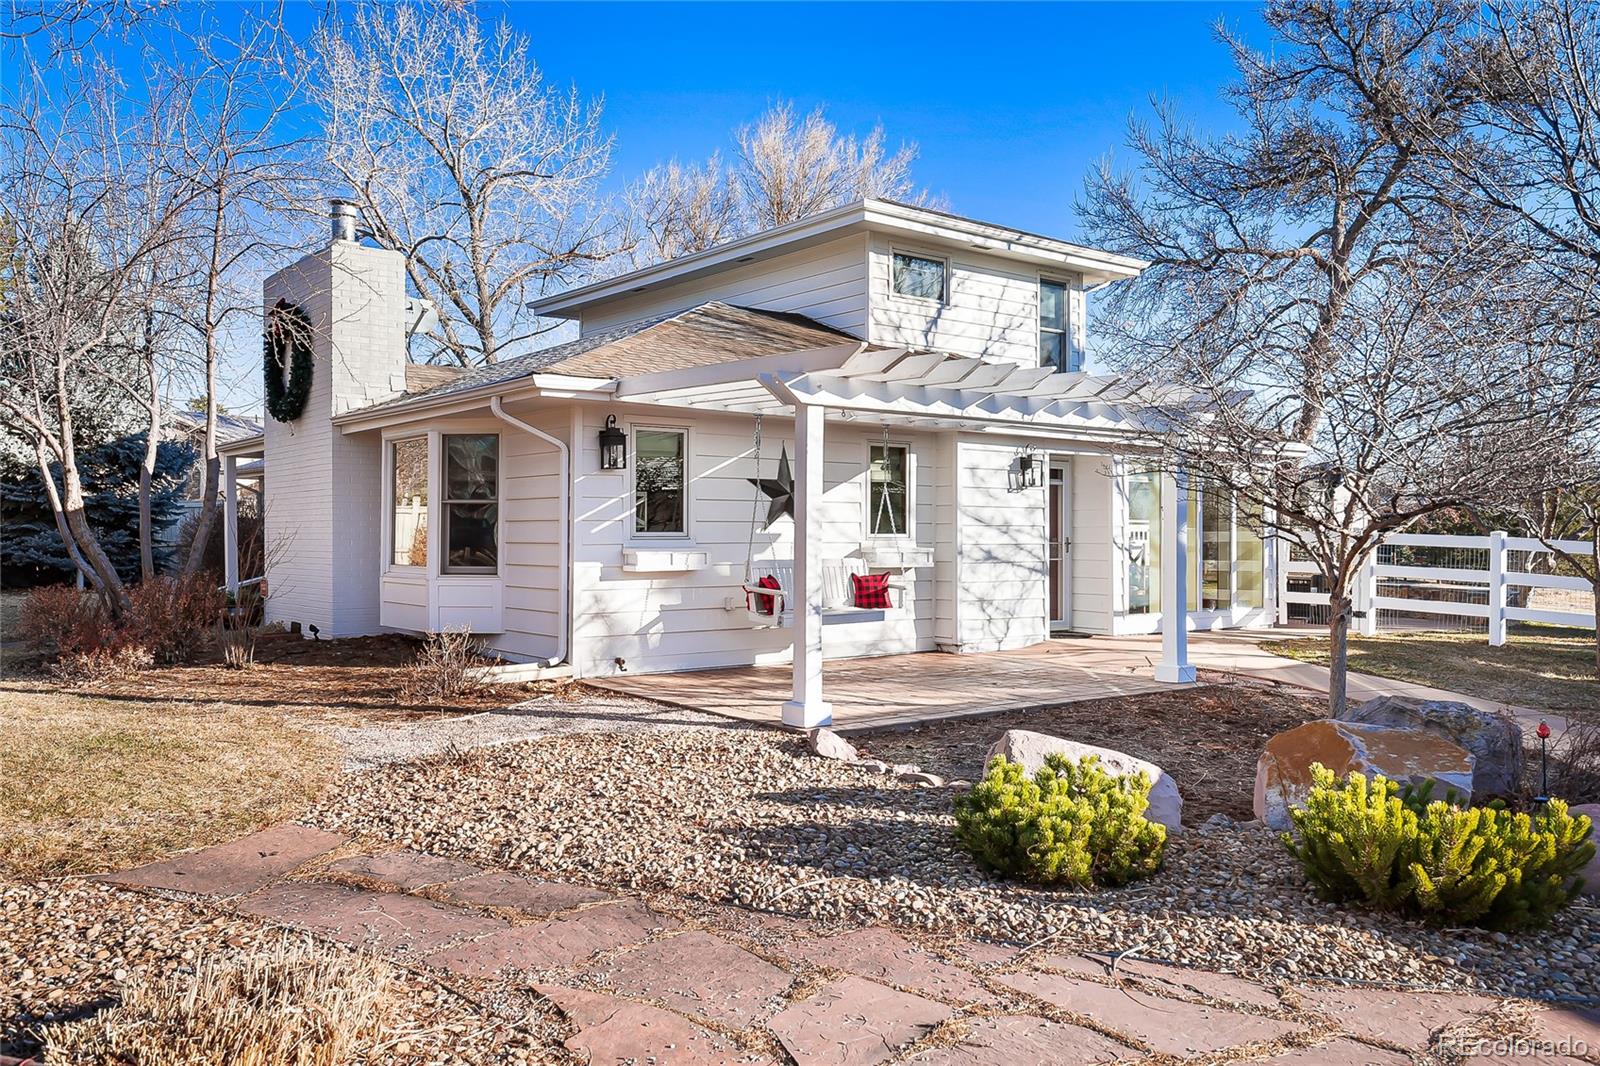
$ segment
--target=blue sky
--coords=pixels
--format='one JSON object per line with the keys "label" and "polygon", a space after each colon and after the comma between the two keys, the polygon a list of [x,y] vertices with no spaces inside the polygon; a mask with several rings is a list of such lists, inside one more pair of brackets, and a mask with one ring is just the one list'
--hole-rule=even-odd
{"label": "blue sky", "polygon": [[672,156],[694,161],[727,144],[730,129],[757,116],[771,100],[793,99],[804,111],[821,104],[840,128],[862,133],[881,122],[892,141],[915,141],[921,150],[915,176],[959,213],[1058,236],[1075,236],[1071,206],[1086,173],[1102,155],[1121,146],[1130,113],[1148,114],[1151,94],[1170,98],[1199,127],[1220,130],[1234,120],[1219,91],[1232,77],[1230,58],[1211,30],[1220,17],[1256,42],[1266,38],[1256,5],[1199,2],[1099,4],[485,4],[483,13],[501,12],[532,39],[533,54],[552,79],[605,98],[606,126],[616,135],[615,178],[630,176]]}
{"label": "blue sky", "polygon": [[[1219,19],[1260,47],[1269,38],[1257,5],[1203,0],[1187,3],[817,3],[542,3],[489,1],[478,5],[484,19],[506,18],[530,38],[533,57],[552,83],[604,99],[604,127],[614,138],[611,190],[671,156],[693,162],[729,145],[731,131],[781,99],[793,100],[803,112],[821,106],[841,130],[862,135],[881,122],[891,144],[914,141],[920,150],[913,177],[956,213],[1063,238],[1079,238],[1073,207],[1087,173],[1107,152],[1121,158],[1129,115],[1150,116],[1152,96],[1170,99],[1185,118],[1204,131],[1223,133],[1237,121],[1221,94],[1234,75],[1228,53],[1212,32]],[[226,345],[224,401],[236,411],[260,410],[254,336]],[[322,0],[300,0],[289,9],[291,29],[306,40],[327,6]],[[111,45],[120,62],[137,62],[137,47]],[[219,23],[229,19],[226,5],[216,11]]]}

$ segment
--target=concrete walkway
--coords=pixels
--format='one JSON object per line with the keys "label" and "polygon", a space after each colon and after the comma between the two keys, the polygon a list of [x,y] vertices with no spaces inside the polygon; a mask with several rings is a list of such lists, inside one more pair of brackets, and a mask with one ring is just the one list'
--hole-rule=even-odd
{"label": "concrete walkway", "polygon": [[671,915],[618,892],[479,869],[457,860],[407,851],[362,852],[338,835],[287,824],[223,845],[102,878],[117,885],[197,894],[222,908],[380,952],[399,963],[466,981],[529,987],[560,1011],[569,1025],[565,1048],[585,1063],[732,1064],[983,1066],[1161,1059],[1335,1066],[1459,1061],[1474,1054],[1535,1055],[1541,1062],[1600,1062],[1600,1013],[1514,1004],[1487,997],[1264,982],[1144,960],[1072,954],[950,937],[918,943],[887,927],[828,933],[805,921],[724,907],[712,921]]}

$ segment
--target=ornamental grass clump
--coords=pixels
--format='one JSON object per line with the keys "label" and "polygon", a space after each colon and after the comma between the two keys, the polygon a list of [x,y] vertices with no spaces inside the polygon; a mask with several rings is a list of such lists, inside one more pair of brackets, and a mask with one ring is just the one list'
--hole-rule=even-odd
{"label": "ornamental grass clump", "polygon": [[1144,774],[1117,776],[1103,769],[1094,755],[1076,762],[1054,753],[1031,778],[1022,765],[996,755],[981,781],[955,804],[956,835],[980,866],[1000,876],[1043,884],[1114,886],[1150,876],[1160,867],[1166,839],[1165,827],[1144,818],[1152,781]]}
{"label": "ornamental grass clump", "polygon": [[1440,799],[1420,804],[1393,781],[1352,772],[1341,786],[1332,772],[1319,764],[1312,767],[1313,786],[1305,805],[1290,812],[1296,834],[1283,834],[1284,843],[1301,864],[1318,896],[1335,903],[1351,902],[1444,924],[1471,924],[1501,931],[1545,926],[1581,889],[1578,873],[1595,853],[1590,818],[1571,816],[1564,801],[1551,800],[1533,815],[1488,807],[1462,807]]}

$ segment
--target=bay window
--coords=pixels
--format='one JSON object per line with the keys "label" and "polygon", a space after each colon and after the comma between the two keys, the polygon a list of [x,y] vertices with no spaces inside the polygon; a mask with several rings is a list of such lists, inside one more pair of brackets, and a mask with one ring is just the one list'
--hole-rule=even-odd
{"label": "bay window", "polygon": [[498,495],[499,437],[494,434],[455,434],[443,436],[444,469],[442,501],[444,558],[443,573],[492,573],[498,570]]}
{"label": "bay window", "polygon": [[428,440],[423,437],[397,441],[391,445],[391,523],[390,530],[391,564],[395,566],[426,567],[428,560]]}

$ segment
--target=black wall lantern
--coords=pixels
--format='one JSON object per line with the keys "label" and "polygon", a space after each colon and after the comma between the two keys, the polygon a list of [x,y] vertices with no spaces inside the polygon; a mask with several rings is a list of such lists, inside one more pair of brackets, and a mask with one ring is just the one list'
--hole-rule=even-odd
{"label": "black wall lantern", "polygon": [[616,415],[608,415],[604,428],[599,432],[600,463],[601,469],[608,470],[624,469],[626,465],[627,438],[624,432],[616,428]]}
{"label": "black wall lantern", "polygon": [[1019,486],[1024,488],[1037,487],[1040,483],[1039,462],[1035,448],[1031,444],[1025,446],[1018,459],[1018,476]]}

